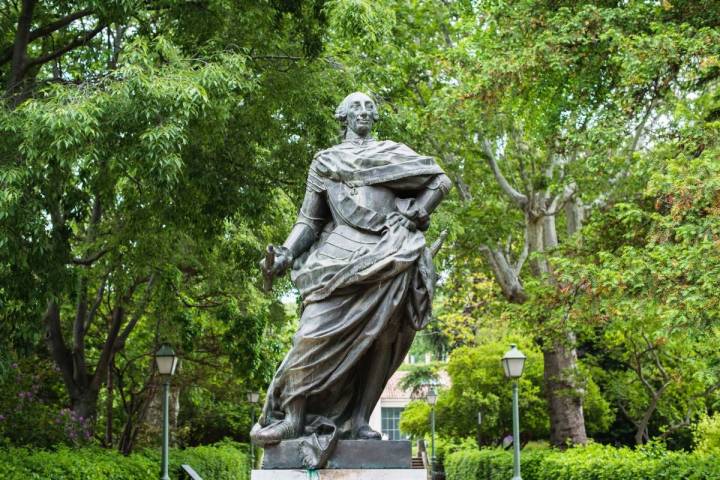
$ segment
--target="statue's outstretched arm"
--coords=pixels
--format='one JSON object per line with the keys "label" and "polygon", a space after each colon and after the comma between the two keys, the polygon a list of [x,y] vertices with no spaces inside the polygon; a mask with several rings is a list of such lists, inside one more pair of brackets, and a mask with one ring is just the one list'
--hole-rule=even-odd
{"label": "statue's outstretched arm", "polygon": [[[325,225],[331,219],[324,193],[308,188],[296,222],[283,245],[275,248],[275,260],[271,270],[274,276],[283,274],[296,258],[309,249],[315,241]],[[262,267],[267,271],[267,265]]]}

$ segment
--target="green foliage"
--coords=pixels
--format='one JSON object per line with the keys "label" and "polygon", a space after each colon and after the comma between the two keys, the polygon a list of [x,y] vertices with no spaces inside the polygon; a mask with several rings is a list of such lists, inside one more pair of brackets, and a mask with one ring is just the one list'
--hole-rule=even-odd
{"label": "green foliage", "polygon": [[[500,360],[509,347],[510,339],[502,342],[494,342],[474,347],[462,347],[452,352],[447,368],[451,381],[451,387],[440,395],[437,406],[440,429],[445,435],[463,437],[478,435],[482,443],[496,442],[512,431],[511,418],[511,405],[512,391],[510,382],[505,378]],[[520,392],[521,428],[523,436],[527,438],[546,438],[549,426],[545,402],[542,394],[543,374],[542,353],[528,341],[518,341],[518,346],[527,357],[524,373],[520,380]],[[477,413],[482,411],[483,421],[481,425],[477,425]]]}
{"label": "green foliage", "polygon": [[700,419],[694,428],[694,439],[696,451],[703,453],[711,453],[715,455],[720,455],[720,414],[716,413],[713,415],[707,415]]}
{"label": "green foliage", "polygon": [[[438,432],[448,438],[458,438],[473,437],[482,445],[498,444],[504,436],[512,432],[511,391],[510,382],[505,378],[500,359],[514,340],[527,357],[525,370],[520,380],[521,433],[524,440],[547,438],[549,424],[543,389],[543,368],[542,355],[538,348],[523,339],[506,339],[500,341],[484,343],[474,347],[459,347],[452,352],[447,367],[451,382],[450,388],[440,392],[436,408]],[[609,404],[602,396],[589,371],[581,366],[581,376],[585,385],[586,414],[591,433],[605,431],[615,418]],[[429,432],[429,418],[430,408],[425,401],[415,401],[410,403],[402,413],[400,427],[402,431],[415,437],[427,436]],[[482,412],[482,425],[477,425],[477,412]]]}
{"label": "green foliage", "polygon": [[[146,451],[128,456],[123,456],[115,451],[96,448],[71,449],[63,447],[53,451],[45,450],[33,450],[18,448],[0,449],[0,465],[5,479],[12,480],[28,479],[49,480],[74,480],[82,478],[88,480],[132,480],[156,478],[160,469],[160,455],[155,451]],[[170,472],[172,478],[181,478],[181,464],[189,464],[206,480],[247,480],[249,467],[247,463],[246,448],[238,444],[222,443],[216,445],[199,447],[183,450],[170,450]]]}
{"label": "green foliage", "polygon": [[[367,89],[377,97],[382,115],[377,137],[403,141],[420,152],[435,155],[458,185],[434,217],[428,239],[447,227],[451,234],[437,261],[444,275],[436,303],[437,318],[413,348],[443,354],[452,347],[453,388],[441,394],[437,409],[440,433],[492,443],[509,430],[509,389],[498,364],[508,337],[523,336],[542,345],[559,332],[576,334],[582,363],[570,374],[584,400],[587,432],[607,441],[628,443],[662,435],[684,448],[690,425],[717,406],[720,376],[716,345],[719,335],[720,139],[720,9],[710,0],[590,2],[532,0],[475,2],[332,0],[253,2],[166,0],[160,6],[134,0],[66,2],[36,1],[33,32],[81,9],[89,12],[85,18],[30,42],[28,59],[45,57],[97,22],[106,26],[100,35],[49,62],[27,69],[28,90],[17,108],[0,108],[0,377],[6,387],[0,399],[3,435],[13,443],[46,446],[68,435],[53,419],[77,385],[67,379],[64,393],[49,379],[38,392],[48,403],[17,401],[18,393],[32,391],[32,383],[12,383],[15,358],[38,359],[48,301],[58,303],[66,349],[89,361],[67,366],[64,378],[90,380],[106,341],[117,350],[110,368],[117,385],[113,397],[101,386],[102,422],[113,414],[115,429],[130,424],[147,391],[152,351],[160,340],[171,341],[182,355],[180,438],[188,444],[246,435],[250,412],[236,400],[266,385],[289,342],[296,313],[285,311],[277,299],[291,290],[288,280],[280,280],[272,299],[259,292],[257,262],[266,243],[281,241],[293,221],[311,154],[335,141],[334,107],[348,90]],[[522,257],[528,215],[513,206],[488,166],[483,140],[498,148],[499,167],[515,189],[533,194],[540,209],[566,188],[575,188],[565,207],[580,205],[588,215],[583,230],[570,235],[564,208],[554,215],[560,247],[536,251],[517,269],[527,302],[508,306],[478,248],[500,248],[512,264]],[[524,434],[544,438],[548,430],[539,350],[528,341],[522,347],[532,358],[521,384]],[[0,52],[12,52],[19,2],[0,4]],[[428,433],[427,406],[418,402],[403,414],[402,427],[417,437]],[[107,333],[116,308],[124,310],[130,335],[117,343]],[[87,317],[84,343],[76,339],[73,318]],[[7,85],[12,61],[0,60],[0,84]],[[553,282],[532,268],[547,260]],[[101,299],[93,322],[87,314],[97,294]],[[427,372],[416,371],[407,381],[419,385]],[[478,409],[486,420],[477,432]]]}
{"label": "green foliage", "polygon": [[[608,399],[634,424],[636,442],[646,441],[653,435],[668,436],[684,431],[718,401],[717,387],[720,382],[716,349],[712,347],[720,332],[720,311],[714,285],[720,273],[720,257],[717,246],[720,218],[718,207],[720,172],[718,168],[717,122],[702,122],[707,113],[708,98],[700,97],[697,111],[685,114],[693,126],[682,129],[690,144],[681,146],[670,143],[657,149],[653,162],[661,162],[662,168],[642,162],[637,167],[637,174],[646,178],[642,195],[632,202],[618,203],[592,219],[585,228],[583,243],[573,246],[571,258],[556,261],[564,279],[578,285],[570,318],[591,327],[588,336],[592,357],[587,361],[600,367],[597,377]],[[690,447],[686,441],[677,446]]]}
{"label": "green foliage", "polygon": [[[659,446],[650,446],[644,449],[632,450],[625,448],[616,448],[592,444],[586,447],[576,447],[563,452],[554,450],[529,450],[522,453],[522,477],[528,480],[589,480],[599,479],[636,480],[677,479],[708,480],[716,478],[720,473],[720,463],[717,456],[680,452],[670,452]],[[445,461],[446,472],[448,480],[492,480],[512,477],[512,453],[500,450],[469,450],[451,454]]]}
{"label": "green foliage", "polygon": [[6,374],[0,377],[0,436],[0,445],[30,446],[46,448],[62,444],[76,446],[90,442],[90,426],[88,420],[79,418],[66,408],[62,408],[63,388],[50,359],[43,355],[36,355],[40,358],[14,361]]}
{"label": "green foliage", "polygon": [[512,476],[513,467],[512,460],[512,456],[502,450],[470,450],[457,452],[449,456],[445,461],[445,469],[447,480],[498,480]]}
{"label": "green foliage", "polygon": [[414,438],[421,438],[426,436],[430,431],[430,423],[431,407],[425,400],[413,400],[404,409],[401,415],[399,427],[402,432]]}
{"label": "green foliage", "polygon": [[438,383],[439,375],[438,373],[440,366],[436,364],[421,364],[419,365],[410,365],[403,368],[406,373],[400,381],[399,386],[403,391],[407,391],[411,393],[411,396],[418,396],[425,386]]}
{"label": "green foliage", "polygon": [[[133,1],[125,2],[43,2],[36,7],[33,29],[80,10],[110,25],[103,34],[58,58],[54,65],[30,70],[27,87],[16,109],[12,102],[0,108],[0,370],[8,370],[14,355],[34,354],[45,333],[42,318],[49,304],[58,304],[59,318],[54,353],[67,391],[46,408],[77,407],[81,394],[102,399],[106,410],[96,416],[94,404],[86,407],[91,417],[106,421],[112,414],[115,439],[131,449],[135,417],[142,418],[152,378],[151,355],[160,340],[171,342],[184,360],[183,379],[196,390],[184,387],[183,410],[198,412],[202,408],[229,415],[231,401],[266,385],[288,344],[294,312],[286,312],[277,299],[290,289],[287,281],[279,281],[274,297],[259,291],[257,261],[267,243],[279,241],[291,226],[312,153],[328,145],[336,132],[333,118],[322,109],[338,101],[333,86],[343,78],[312,63],[322,49],[321,36],[325,22],[322,2],[284,2],[259,5],[215,0],[202,9],[183,1],[164,2],[161,9]],[[228,435],[244,440],[250,419],[248,409],[238,408],[224,431],[216,415],[182,424],[188,443],[200,441],[205,427],[213,440]],[[79,33],[79,21],[30,46],[28,56],[43,55]],[[8,4],[0,7],[10,33],[19,11]],[[0,50],[12,52],[13,35],[0,37]],[[104,390],[108,369],[115,381],[115,392]],[[10,63],[0,60],[0,80],[6,81]],[[111,360],[102,355],[103,350],[113,352]],[[119,319],[117,332],[109,325]]]}
{"label": "green foliage", "polygon": [[355,0],[330,0],[327,5],[327,9],[331,12],[330,25],[338,34],[346,36],[352,41],[356,41],[366,48],[373,48],[380,42],[386,40],[391,33],[395,22],[395,14],[391,4],[383,1]]}
{"label": "green foliage", "polygon": [[217,444],[200,446],[183,450],[172,450],[170,456],[170,460],[173,470],[180,473],[179,465],[189,464],[205,479],[232,480],[248,480],[250,468],[249,461],[249,455],[247,446],[231,442],[223,442]]}

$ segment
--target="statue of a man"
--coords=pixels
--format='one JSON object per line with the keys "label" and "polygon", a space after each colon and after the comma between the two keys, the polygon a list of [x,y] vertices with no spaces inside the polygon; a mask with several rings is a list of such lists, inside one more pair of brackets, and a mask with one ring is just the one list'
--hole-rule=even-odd
{"label": "statue of a man", "polygon": [[451,188],[450,180],[430,156],[422,156],[400,143],[376,140],[369,134],[378,114],[375,102],[367,95],[357,92],[347,96],[336,109],[336,117],[343,125],[343,142],[318,153],[310,166],[305,197],[296,223],[283,246],[277,248],[273,266],[261,264],[268,275],[281,275],[292,265],[291,277],[303,297],[303,309],[298,330],[291,349],[280,366],[270,386],[262,415],[250,434],[254,443],[264,446],[295,438],[305,438],[305,462],[307,467],[320,468],[326,462],[337,438],[381,439],[381,434],[369,428],[369,418],[388,380],[406,356],[416,332],[428,324],[435,279],[431,253],[422,232],[428,229],[431,214]]}

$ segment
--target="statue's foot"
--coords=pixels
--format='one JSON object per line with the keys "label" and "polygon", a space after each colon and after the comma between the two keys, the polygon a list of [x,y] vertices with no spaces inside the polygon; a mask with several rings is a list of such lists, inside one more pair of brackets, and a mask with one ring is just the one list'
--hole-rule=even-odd
{"label": "statue's foot", "polygon": [[364,424],[359,427],[355,430],[354,435],[356,439],[365,440],[382,440],[382,434],[374,430],[368,425]]}
{"label": "statue's foot", "polygon": [[299,425],[288,420],[282,420],[262,428],[258,423],[254,426],[250,434],[251,440],[255,445],[262,446],[273,445],[279,443],[283,440],[300,437],[300,430]]}

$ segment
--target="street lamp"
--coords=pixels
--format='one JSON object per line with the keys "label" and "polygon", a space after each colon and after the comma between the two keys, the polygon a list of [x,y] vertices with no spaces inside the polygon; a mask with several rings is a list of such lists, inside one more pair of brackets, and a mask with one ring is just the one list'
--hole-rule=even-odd
{"label": "street lamp", "polygon": [[503,356],[502,360],[505,376],[513,381],[513,435],[514,457],[514,474],[512,480],[521,480],[520,467],[520,440],[519,417],[519,405],[518,380],[521,376],[523,372],[526,357],[522,352],[518,350],[515,344],[511,344],[511,349]]}
{"label": "street lamp", "polygon": [[434,385],[430,385],[430,389],[426,395],[426,400],[431,407],[431,478],[432,476],[434,479],[436,458],[435,453],[435,414],[434,407],[437,401],[437,393],[435,389]]}
{"label": "street lamp", "polygon": [[175,372],[178,363],[178,359],[173,349],[168,344],[163,344],[160,349],[156,352],[155,357],[158,371],[163,377],[163,400],[162,402],[163,416],[162,447],[161,472],[161,480],[170,480],[168,472],[169,454],[169,390],[170,378]]}
{"label": "street lamp", "polygon": [[482,411],[479,410],[477,413],[477,426],[478,424],[477,431],[477,442],[478,448],[481,448],[482,444],[482,419],[483,421],[482,415]]}
{"label": "street lamp", "polygon": [[[247,394],[247,400],[251,405],[251,419],[252,417],[251,425],[251,429],[255,426],[255,404],[257,404],[259,400],[259,393],[255,391],[252,391]],[[251,460],[250,464],[251,466],[251,470],[255,468],[254,446],[252,441],[250,441],[250,454]]]}

